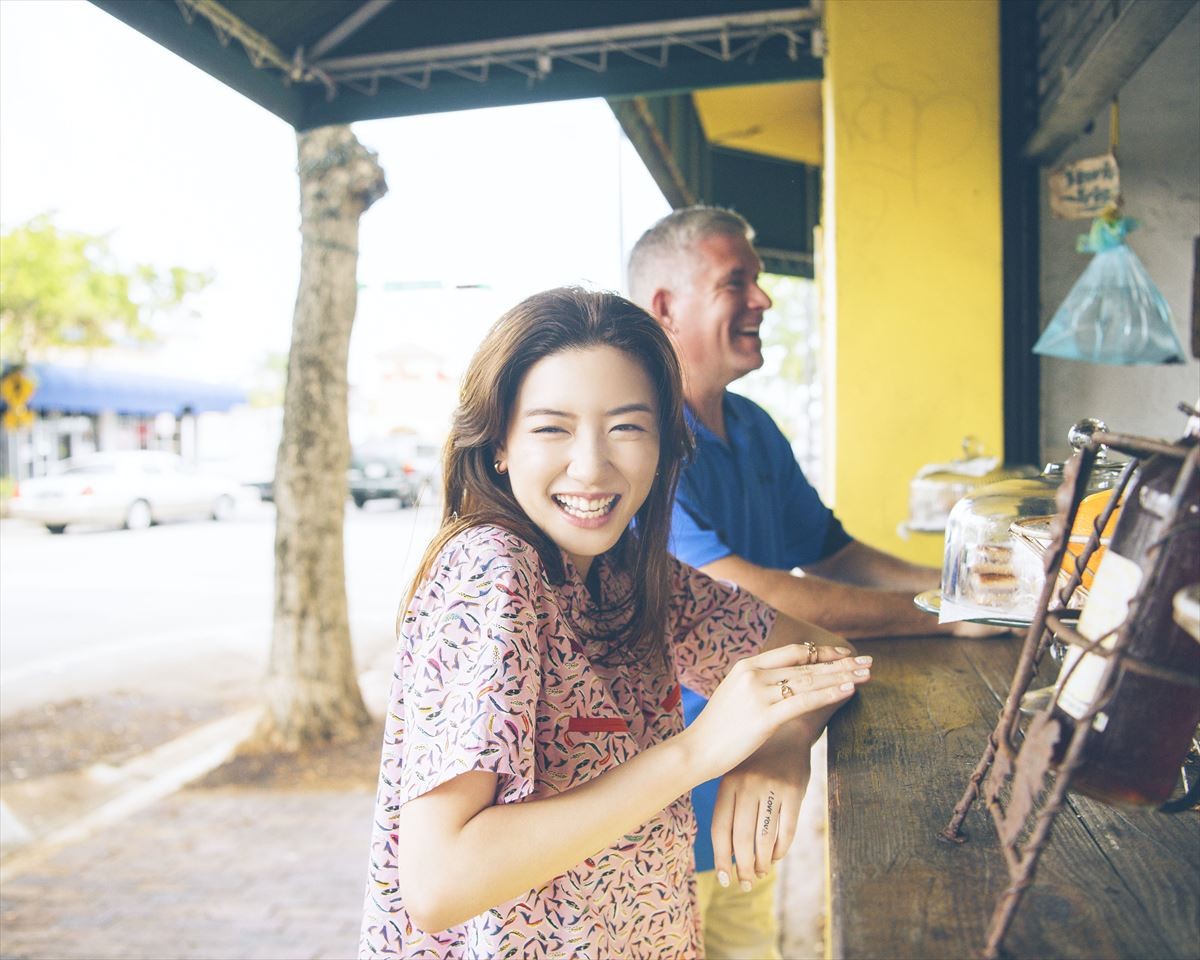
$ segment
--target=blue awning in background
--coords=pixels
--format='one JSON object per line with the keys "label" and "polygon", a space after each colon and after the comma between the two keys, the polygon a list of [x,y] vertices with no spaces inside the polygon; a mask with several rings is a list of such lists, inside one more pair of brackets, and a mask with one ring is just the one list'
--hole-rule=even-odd
{"label": "blue awning in background", "polygon": [[37,380],[37,386],[28,406],[39,413],[56,412],[83,414],[96,414],[107,410],[121,414],[143,415],[195,413],[227,410],[246,401],[246,392],[230,387],[202,382],[90,367],[73,367],[36,363],[27,368]]}

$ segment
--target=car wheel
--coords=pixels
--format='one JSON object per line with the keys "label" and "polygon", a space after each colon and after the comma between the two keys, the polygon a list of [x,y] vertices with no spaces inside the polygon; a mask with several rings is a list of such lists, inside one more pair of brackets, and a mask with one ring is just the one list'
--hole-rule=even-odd
{"label": "car wheel", "polygon": [[231,519],[234,513],[235,505],[233,498],[227,495],[222,495],[217,498],[212,507],[211,516],[212,520],[217,521],[227,521]]}
{"label": "car wheel", "polygon": [[64,533],[66,528],[66,524],[45,524],[46,528],[50,534],[56,535],[60,535]]}
{"label": "car wheel", "polygon": [[357,495],[353,495],[353,502],[357,508],[362,509],[368,499],[364,496],[360,495],[355,494]]}
{"label": "car wheel", "polygon": [[153,519],[149,504],[143,500],[136,500],[129,508],[125,516],[124,528],[128,530],[142,530],[151,526]]}

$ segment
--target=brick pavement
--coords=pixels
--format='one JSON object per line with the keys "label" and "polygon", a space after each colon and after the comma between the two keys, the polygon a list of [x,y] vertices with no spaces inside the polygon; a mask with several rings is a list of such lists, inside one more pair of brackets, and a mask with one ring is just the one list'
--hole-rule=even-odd
{"label": "brick pavement", "polygon": [[335,960],[354,957],[362,902],[373,796],[371,789],[358,785],[345,789],[188,788],[87,839],[39,857],[5,882],[0,893],[0,957],[104,960],[108,958],[186,958],[190,960]]}

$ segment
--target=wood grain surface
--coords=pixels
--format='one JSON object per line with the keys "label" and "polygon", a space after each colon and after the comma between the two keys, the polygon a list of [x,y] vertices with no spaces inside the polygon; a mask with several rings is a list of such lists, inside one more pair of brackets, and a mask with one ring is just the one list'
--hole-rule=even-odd
{"label": "wood grain surface", "polygon": [[[1020,638],[967,641],[935,637],[858,642],[861,651],[875,656],[872,681],[832,721],[829,732],[830,947],[833,958],[961,958],[978,955],[997,899],[1009,881],[990,815],[978,801],[964,824],[968,842],[953,844],[938,840],[997,720],[1016,664]],[[1025,958],[1200,958],[1200,815],[1193,811],[1177,815],[1116,809],[1070,793],[1040,860],[1034,883],[1025,893],[1004,943],[1006,955]]]}

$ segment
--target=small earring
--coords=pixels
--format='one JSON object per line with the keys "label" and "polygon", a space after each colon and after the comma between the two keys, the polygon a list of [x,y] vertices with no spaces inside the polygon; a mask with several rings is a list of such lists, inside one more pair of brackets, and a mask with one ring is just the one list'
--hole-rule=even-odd
{"label": "small earring", "polygon": [[496,460],[493,465],[494,469],[497,474],[502,475],[506,472],[502,465],[502,463],[500,460]]}

